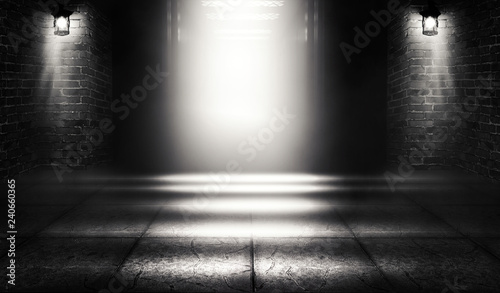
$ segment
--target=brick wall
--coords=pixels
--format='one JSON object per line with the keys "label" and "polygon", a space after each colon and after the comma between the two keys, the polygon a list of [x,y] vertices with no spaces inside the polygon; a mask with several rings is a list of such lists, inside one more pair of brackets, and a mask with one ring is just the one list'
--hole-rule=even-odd
{"label": "brick wall", "polygon": [[395,15],[388,29],[388,102],[387,106],[388,124],[388,160],[391,164],[397,164],[398,157],[405,156],[409,147],[406,142],[407,120],[410,117],[407,88],[410,80],[409,73],[410,68],[408,64],[408,39],[406,38],[407,24],[407,20],[409,13],[409,3],[402,3],[404,9],[402,13]]}
{"label": "brick wall", "polygon": [[498,101],[495,95],[494,80],[498,80],[498,54],[494,54],[499,41],[498,30],[494,24],[498,24],[498,9],[493,1],[440,1],[439,8],[443,14],[439,18],[439,36],[429,37],[422,34],[420,11],[424,8],[427,1],[413,1],[404,1],[405,11],[394,20],[389,28],[388,128],[389,138],[388,158],[391,165],[410,165],[415,169],[446,169],[459,167],[494,178],[499,178],[498,133]]}
{"label": "brick wall", "polygon": [[450,12],[440,7],[443,14],[440,18],[439,36],[429,37],[422,34],[422,25],[420,13],[424,5],[416,5],[414,1],[401,2],[405,8],[404,12],[395,19],[389,28],[388,116],[389,150],[388,159],[393,164],[399,164],[403,161],[410,164],[416,169],[425,169],[446,168],[452,165],[452,157],[453,141],[451,133],[452,120],[449,111],[455,102],[458,95],[450,68],[453,67],[449,44],[451,24],[448,20]]}
{"label": "brick wall", "polygon": [[456,79],[460,85],[463,92],[461,103],[458,108],[458,112],[461,118],[457,130],[456,140],[457,144],[457,166],[475,173],[493,178],[500,179],[500,110],[499,106],[500,66],[500,7],[495,0],[463,1],[457,12],[457,26],[455,30],[456,46],[455,50],[456,66],[455,71]]}
{"label": "brick wall", "polygon": [[[31,35],[31,31],[28,31],[23,20],[29,21],[30,16],[25,10],[33,9],[34,3],[26,3],[25,7],[21,1],[0,1],[0,8],[0,69],[1,75],[0,86],[1,90],[0,101],[0,155],[2,178],[9,174],[15,174],[25,170],[33,168],[36,164],[33,139],[36,134],[36,129],[31,127],[31,117],[35,114],[34,105],[30,101],[33,97],[33,93],[37,72],[41,71],[41,60],[34,51],[41,46],[38,42],[28,42],[22,35]],[[23,26],[26,32],[23,34]]]}
{"label": "brick wall", "polygon": [[15,175],[32,169],[39,166],[54,167],[65,170],[80,169],[110,160],[109,137],[103,139],[92,130],[99,129],[99,122],[106,117],[111,117],[110,105],[111,95],[111,28],[104,15],[100,13],[90,1],[69,1],[67,9],[74,12],[70,18],[71,27],[69,36],[54,36],[53,31],[53,18],[50,14],[50,9],[56,1],[27,1],[5,0],[0,3],[1,35],[1,106],[0,134],[2,138],[0,152],[2,178]]}

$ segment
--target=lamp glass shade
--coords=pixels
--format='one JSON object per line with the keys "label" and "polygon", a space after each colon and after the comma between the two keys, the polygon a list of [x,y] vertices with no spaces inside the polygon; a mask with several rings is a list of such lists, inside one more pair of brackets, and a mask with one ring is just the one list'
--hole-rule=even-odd
{"label": "lamp glass shade", "polygon": [[439,25],[438,21],[438,17],[432,16],[424,16],[423,19],[423,34],[429,36],[433,36],[438,35],[438,25]]}
{"label": "lamp glass shade", "polygon": [[55,17],[54,18],[54,25],[55,31],[54,29],[54,34],[60,36],[68,35],[69,34],[70,22],[69,16],[57,16]]}

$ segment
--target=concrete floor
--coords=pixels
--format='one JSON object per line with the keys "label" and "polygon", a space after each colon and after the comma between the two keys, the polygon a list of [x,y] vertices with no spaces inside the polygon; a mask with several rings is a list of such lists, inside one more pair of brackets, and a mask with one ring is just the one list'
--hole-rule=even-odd
{"label": "concrete floor", "polygon": [[[199,209],[192,206],[188,198],[192,195],[145,188],[149,183],[125,178],[108,181],[94,178],[82,180],[77,174],[60,183],[48,174],[17,179],[17,209],[16,287],[7,286],[5,278],[0,286],[11,291],[171,292],[291,292],[310,291],[335,292],[500,292],[500,187],[487,182],[462,176],[458,180],[443,173],[434,172],[417,175],[398,185],[393,193],[382,178],[367,180],[338,179],[333,185],[343,187],[326,192],[303,194],[244,195],[224,194],[211,199],[215,201],[246,197],[255,200],[274,198],[279,202],[299,202],[290,209],[277,209],[227,210]],[[1,250],[3,268],[8,266],[7,247],[3,234]]]}

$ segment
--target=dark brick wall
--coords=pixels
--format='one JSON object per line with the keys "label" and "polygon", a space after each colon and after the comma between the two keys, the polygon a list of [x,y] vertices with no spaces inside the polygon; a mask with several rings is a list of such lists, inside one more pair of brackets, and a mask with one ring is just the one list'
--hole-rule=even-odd
{"label": "dark brick wall", "polygon": [[499,10],[495,1],[441,1],[439,8],[443,14],[439,17],[439,36],[429,37],[422,34],[420,11],[424,8],[427,1],[414,1],[404,1],[405,12],[397,17],[389,26],[388,81],[388,156],[390,165],[409,165],[415,169],[446,169],[458,167],[493,178],[499,178],[499,137],[498,102],[495,82],[498,78],[498,44],[500,40],[498,36]]}
{"label": "dark brick wall", "polygon": [[[37,41],[33,40],[34,36],[33,32],[27,29],[31,15],[25,10],[33,10],[36,5],[33,0],[24,5],[23,1],[0,1],[0,66],[1,78],[0,82],[1,90],[0,103],[1,107],[0,124],[0,154],[2,178],[9,174],[15,174],[32,168],[37,165],[34,151],[36,128],[31,127],[32,118],[36,113],[32,102],[37,76],[41,70],[42,60],[36,52],[42,45]],[[24,35],[33,37],[30,43]]]}
{"label": "dark brick wall", "polygon": [[463,98],[458,108],[458,112],[461,118],[456,137],[457,145],[457,166],[475,173],[493,178],[500,179],[500,109],[499,105],[500,67],[500,6],[498,1],[492,0],[463,1],[457,13],[457,26],[455,30],[456,45],[455,52],[456,62],[455,75],[463,93]]}
{"label": "dark brick wall", "polygon": [[409,117],[409,108],[407,88],[410,80],[409,73],[411,68],[408,64],[408,47],[409,41],[406,37],[406,32],[408,29],[407,19],[409,15],[409,4],[404,3],[404,9],[402,13],[395,15],[388,29],[388,88],[388,102],[387,106],[388,124],[388,161],[397,165],[398,158],[405,155],[409,145],[406,143],[407,121]]}
{"label": "dark brick wall", "polygon": [[446,168],[452,165],[452,157],[453,141],[451,137],[451,124],[453,120],[448,111],[456,101],[457,91],[451,70],[453,61],[450,51],[449,37],[453,28],[452,23],[448,21],[451,13],[440,7],[443,14],[440,18],[439,36],[435,37],[429,37],[422,34],[422,28],[420,12],[424,6],[402,1],[405,8],[404,13],[397,16],[389,28],[388,125],[389,140],[388,145],[389,152],[388,157],[391,164],[399,164],[403,161],[410,164],[416,169],[427,169]]}
{"label": "dark brick wall", "polygon": [[11,176],[42,166],[66,170],[79,169],[105,162],[111,159],[109,137],[101,138],[100,133],[96,132],[102,119],[112,116],[110,111],[111,91],[111,26],[104,14],[100,13],[90,1],[66,1],[68,10],[74,11],[70,18],[71,27],[69,36],[54,36],[53,31],[53,18],[50,14],[50,9],[56,1],[32,1],[6,0],[1,2],[0,16],[1,20],[1,68],[1,107],[0,134],[2,138],[0,145],[1,171],[2,177]]}

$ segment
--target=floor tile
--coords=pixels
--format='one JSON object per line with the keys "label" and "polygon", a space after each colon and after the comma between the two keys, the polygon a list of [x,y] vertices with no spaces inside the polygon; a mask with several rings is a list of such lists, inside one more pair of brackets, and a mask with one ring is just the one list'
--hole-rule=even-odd
{"label": "floor tile", "polygon": [[118,237],[136,237],[141,235],[145,230],[159,208],[154,206],[80,206],[55,222],[41,233],[41,235],[50,236],[95,236]]}
{"label": "floor tile", "polygon": [[474,240],[478,242],[486,248],[489,252],[493,253],[496,257],[500,259],[500,238],[474,238]]}
{"label": "floor tile", "polygon": [[17,232],[18,237],[29,237],[34,235],[38,232],[45,228],[55,220],[66,212],[72,208],[72,206],[54,205],[56,206],[17,206],[16,211],[15,223],[16,225],[15,229]]}
{"label": "floor tile", "polygon": [[[107,284],[107,280],[118,267],[133,245],[135,239],[129,238],[33,238],[24,245],[20,246],[16,249],[16,275],[17,283],[14,291],[48,291],[77,292],[104,289]],[[9,258],[2,258],[2,267],[7,266]],[[6,282],[4,277],[1,282]]]}
{"label": "floor tile", "polygon": [[369,190],[367,191],[337,192],[329,193],[328,203],[336,206],[343,205],[413,205],[414,203],[402,192],[392,192],[384,190]]}
{"label": "floor tile", "polygon": [[[108,287],[109,279],[117,268],[111,267],[83,267],[51,268],[39,267],[20,270],[16,272],[16,286],[14,287],[9,285],[9,292],[97,292]],[[3,278],[0,281],[0,287],[5,288],[7,279]]]}
{"label": "floor tile", "polygon": [[[431,172],[417,173],[397,187],[395,192],[389,191],[386,182],[375,178],[340,178],[333,182],[335,189],[318,193],[218,194],[206,200],[198,201],[196,195],[155,190],[143,180],[120,179],[121,189],[106,188],[117,184],[105,176],[68,176],[60,184],[51,172],[42,177],[27,178],[19,193],[16,218],[17,231],[16,256],[17,291],[73,292],[111,290],[110,281],[120,280],[124,286],[121,292],[253,292],[282,292],[500,292],[500,234],[500,197],[495,186],[472,180],[456,180],[452,177],[445,180]],[[0,233],[0,265],[8,267],[6,234]],[[0,288],[6,288],[4,277],[0,282]]]}
{"label": "floor tile", "polygon": [[135,241],[135,238],[33,238],[28,242],[17,249],[16,256],[18,265],[23,268],[50,267],[68,267],[79,266],[83,267],[100,266],[118,266],[130,249]]}
{"label": "floor tile", "polygon": [[382,270],[389,280],[395,287],[397,292],[498,292],[500,288],[500,280],[498,276],[500,272],[500,262],[469,241],[461,239],[426,239],[392,238],[390,239],[360,239],[362,244],[375,262]]}
{"label": "floor tile", "polygon": [[338,208],[339,213],[357,237],[410,237],[414,236],[425,237],[433,237],[440,236],[444,237],[453,236],[457,236],[455,231],[445,223],[423,209],[416,206],[345,206]]}
{"label": "floor tile", "polygon": [[188,200],[192,204],[194,195],[190,194],[181,194],[171,193],[159,190],[135,190],[133,189],[129,190],[123,189],[117,190],[104,188],[90,197],[84,204],[89,205],[176,205],[181,200]]}
{"label": "floor tile", "polygon": [[478,179],[476,182],[467,184],[471,189],[476,190],[480,192],[485,195],[495,198],[497,198],[500,193],[500,183],[494,183],[494,184],[487,179]]}
{"label": "floor tile", "polygon": [[444,220],[460,232],[466,235],[476,237],[500,237],[500,205],[491,205],[485,206],[478,205],[480,206],[434,206],[428,207],[432,212]]}
{"label": "floor tile", "polygon": [[255,244],[255,284],[258,292],[301,292],[305,291],[320,292],[387,292],[390,287],[354,239],[313,238],[309,239],[299,238],[281,238],[269,239],[256,239]]}
{"label": "floor tile", "polygon": [[68,186],[55,184],[53,185],[45,185],[32,187],[23,192],[17,194],[16,201],[18,205],[75,205],[81,203],[95,192],[94,188],[82,186]]}
{"label": "floor tile", "polygon": [[129,291],[136,292],[142,292],[146,291],[161,292],[251,292],[250,241],[246,239],[226,238],[222,239],[204,238],[197,239],[187,238],[143,238],[127,260],[120,272],[126,280],[135,280],[134,285]]}
{"label": "floor tile", "polygon": [[173,206],[164,206],[145,234],[145,237],[207,237],[211,238],[216,237],[240,237],[247,238],[251,236],[251,219],[249,214],[218,213],[212,212],[206,212],[193,207]]}
{"label": "floor tile", "polygon": [[30,239],[28,238],[19,237],[19,235],[15,235],[15,242],[13,246],[11,246],[10,240],[6,239],[11,235],[7,234],[3,234],[2,236],[1,234],[0,245],[0,259],[5,258],[6,258],[8,253],[11,252],[9,253],[15,252],[15,250],[21,246],[27,241]]}
{"label": "floor tile", "polygon": [[414,200],[419,204],[426,206],[433,205],[496,205],[500,204],[500,196],[493,196],[468,188],[463,188],[459,190],[412,190],[407,192],[408,196]]}
{"label": "floor tile", "polygon": [[292,213],[280,213],[276,214],[270,213],[258,213],[252,215],[252,236],[255,237],[353,237],[351,232],[341,220],[335,212],[333,207],[324,206],[322,207],[316,207],[313,211]]}

